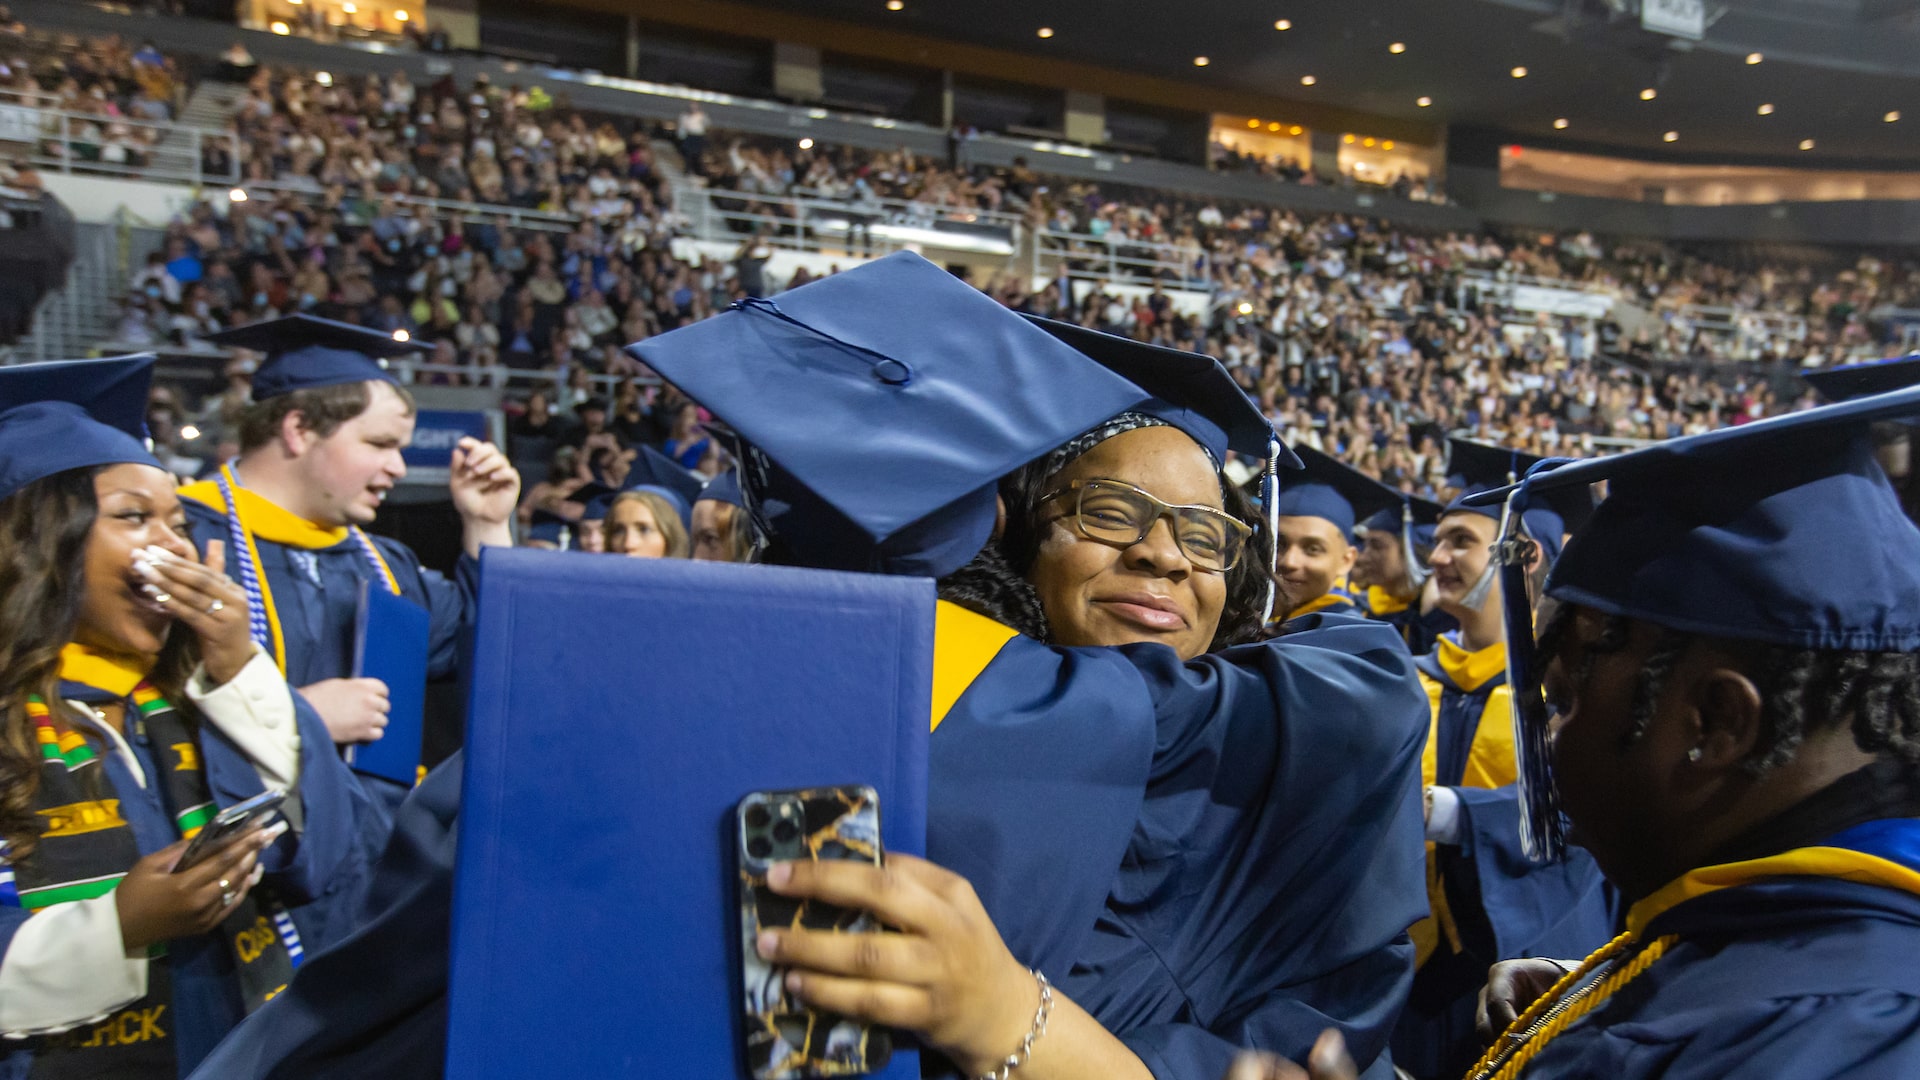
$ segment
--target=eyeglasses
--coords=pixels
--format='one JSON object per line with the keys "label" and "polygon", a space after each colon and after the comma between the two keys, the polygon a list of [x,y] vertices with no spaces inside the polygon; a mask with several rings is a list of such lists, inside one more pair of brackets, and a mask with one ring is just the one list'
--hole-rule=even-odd
{"label": "eyeglasses", "polygon": [[1237,564],[1253,531],[1249,526],[1221,510],[1206,506],[1169,504],[1136,487],[1111,480],[1076,480],[1042,498],[1043,503],[1070,496],[1075,500],[1072,516],[1080,533],[1091,540],[1123,546],[1139,543],[1163,517],[1171,521],[1171,532],[1180,551],[1195,567],[1212,572],[1226,572]]}

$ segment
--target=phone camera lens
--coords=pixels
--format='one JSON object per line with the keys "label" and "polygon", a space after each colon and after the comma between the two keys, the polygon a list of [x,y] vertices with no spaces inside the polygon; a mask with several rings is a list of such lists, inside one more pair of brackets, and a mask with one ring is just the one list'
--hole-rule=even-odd
{"label": "phone camera lens", "polygon": [[745,811],[745,821],[748,826],[756,829],[765,828],[770,820],[770,815],[766,806],[762,804],[754,804]]}
{"label": "phone camera lens", "polygon": [[757,836],[748,840],[747,845],[748,854],[757,859],[764,859],[772,854],[772,844],[765,836]]}
{"label": "phone camera lens", "polygon": [[781,843],[789,843],[797,837],[799,832],[798,826],[792,821],[783,819],[773,826],[772,833],[775,840]]}

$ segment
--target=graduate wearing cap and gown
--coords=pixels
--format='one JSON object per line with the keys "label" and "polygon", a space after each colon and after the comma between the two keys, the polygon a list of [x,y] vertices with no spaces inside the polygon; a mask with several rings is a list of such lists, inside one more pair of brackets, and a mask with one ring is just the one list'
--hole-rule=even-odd
{"label": "graduate wearing cap and gown", "polygon": [[1363,549],[1351,579],[1357,584],[1365,580],[1361,604],[1367,615],[1393,625],[1414,656],[1430,653],[1441,635],[1458,627],[1457,621],[1434,603],[1426,586],[1430,576],[1425,559],[1433,547],[1437,522],[1444,509],[1439,504],[1380,486],[1394,497],[1394,505],[1377,510],[1356,529]]}
{"label": "graduate wearing cap and gown", "polygon": [[[1920,388],[1909,388],[1531,473],[1519,488],[1476,497],[1520,509],[1553,493],[1607,480],[1611,495],[1576,533],[1546,582],[1546,595],[1563,605],[1535,642],[1525,625],[1511,626],[1529,853],[1549,860],[1579,841],[1591,851],[1629,902],[1623,934],[1567,973],[1538,962],[1500,965],[1489,993],[1490,1018],[1516,1017],[1470,1074],[1477,1080],[1773,1078],[1873,1080],[1920,1075],[1920,824],[1920,540],[1873,457],[1870,423],[1920,415]],[[1519,972],[1544,994],[1516,994]]]}
{"label": "graduate wearing cap and gown", "polygon": [[[1165,646],[1055,649],[975,611],[942,601],[937,612],[928,849],[933,860],[966,876],[1014,954],[1123,1034],[1130,1059],[1162,1077],[1218,1078],[1244,1043],[1301,1056],[1325,1027],[1340,1027],[1357,1055],[1376,1063],[1411,971],[1405,929],[1422,914],[1417,764],[1424,710],[1407,656],[1389,629],[1354,617],[1322,616],[1326,626],[1184,664]],[[1146,391],[1021,320],[925,260],[903,253],[643,343],[632,350],[732,426],[740,451],[743,501],[777,562],[946,578],[975,560],[994,532],[999,478],[1116,415],[1141,405],[1200,433],[1223,456],[1229,441],[1204,393],[1150,407]],[[205,1077],[432,1076],[443,1056],[447,898],[460,782],[456,759],[435,770],[402,808],[362,935],[315,959],[265,1015],[229,1040]],[[1211,360],[1176,353],[1205,389],[1233,385]],[[1238,418],[1232,441],[1249,452],[1285,452]],[[873,315],[915,310],[919,324]]]}
{"label": "graduate wearing cap and gown", "polygon": [[[53,528],[80,509],[54,510],[60,479],[113,472],[116,489],[102,494],[83,552],[92,575],[96,545],[150,542],[121,573],[147,582],[143,633],[156,634],[158,657],[121,650],[150,647],[118,630],[117,599],[102,598],[115,578],[73,583],[72,639],[59,652],[55,704],[29,686],[17,687],[7,723],[26,727],[38,772],[13,780],[30,785],[34,835],[0,840],[0,1076],[42,1078],[77,1077],[171,1078],[185,1074],[228,1030],[283,987],[310,944],[287,917],[287,906],[309,902],[360,876],[386,820],[333,752],[324,727],[246,634],[245,595],[231,581],[191,560],[192,550],[164,518],[173,503],[172,479],[146,447],[145,414],[153,357],[109,359],[0,368],[0,499],[37,499]],[[199,833],[218,811],[271,789],[286,794],[285,822],[176,875],[140,860]],[[224,912],[209,930],[131,947],[129,918],[184,920],[186,911]],[[200,644],[201,662],[168,697],[182,659],[187,634]],[[194,891],[172,901],[154,892],[155,875]],[[16,632],[17,661],[31,664],[32,632]],[[122,899],[122,883],[140,888],[141,900]],[[46,585],[19,579],[22,592]]]}
{"label": "graduate wearing cap and gown", "polygon": [[1363,612],[1348,579],[1358,553],[1354,546],[1355,508],[1340,486],[1348,482],[1337,460],[1306,447],[1298,452],[1305,467],[1303,478],[1283,484],[1279,493],[1276,514],[1278,556],[1276,562],[1284,611],[1275,610],[1274,619],[1280,623],[1317,612],[1352,614]]}
{"label": "graduate wearing cap and gown", "polygon": [[691,557],[697,560],[732,562],[746,562],[751,556],[750,526],[741,511],[742,497],[737,471],[730,469],[720,473],[703,487],[693,505],[690,521]]}
{"label": "graduate wearing cap and gown", "polygon": [[[1428,894],[1432,915],[1413,929],[1420,970],[1392,1043],[1397,1064],[1423,1080],[1458,1076],[1480,1050],[1474,1024],[1478,990],[1492,961],[1519,956],[1583,955],[1612,935],[1613,911],[1600,874],[1590,857],[1576,850],[1563,862],[1540,867],[1527,859],[1520,846],[1518,774],[1504,632],[1509,600],[1494,551],[1499,511],[1455,501],[1440,518],[1430,560],[1439,607],[1458,620],[1459,629],[1439,636],[1433,650],[1415,660],[1432,711],[1422,770],[1427,796]],[[1495,487],[1508,473],[1511,450],[1462,451],[1457,443],[1453,463],[1470,489]],[[1552,540],[1540,542],[1535,564],[1557,553],[1563,525],[1542,506],[1527,524]],[[1524,620],[1530,609],[1525,583],[1511,600]]]}
{"label": "graduate wearing cap and gown", "polygon": [[[211,478],[182,488],[197,542],[226,541],[235,573],[254,602],[254,637],[323,716],[338,743],[365,741],[384,725],[385,689],[353,678],[354,632],[362,587],[381,589],[419,604],[429,612],[428,679],[450,679],[458,669],[461,642],[472,617],[478,549],[484,545],[512,546],[508,498],[518,492],[518,478],[495,447],[464,439],[453,453],[450,489],[462,521],[464,553],[451,580],[425,567],[405,544],[365,532],[386,493],[406,472],[400,453],[412,435],[413,405],[383,362],[417,347],[375,331],[300,314],[222,332],[209,340],[268,353],[253,381],[253,404],[242,424],[243,452]],[[364,782],[392,804],[406,789],[370,775]],[[339,426],[322,434],[310,411]]]}
{"label": "graduate wearing cap and gown", "polygon": [[[1424,717],[1404,650],[1390,630],[1354,616],[1314,615],[1282,644],[1246,645],[1185,663],[1163,645],[1065,649],[1042,644],[979,612],[939,604],[928,856],[971,882],[1008,946],[1116,1033],[1157,1077],[1222,1075],[1237,1045],[1256,1044],[1301,1057],[1324,1027],[1340,1027],[1360,1060],[1390,1073],[1381,1050],[1410,972],[1405,930],[1422,913],[1414,764]],[[632,347],[633,352],[728,424],[743,445],[742,487],[781,557],[800,564],[946,577],[975,559],[994,532],[997,478],[1128,409],[1184,431],[1220,463],[1228,452],[1282,456],[1270,427],[1216,361],[1034,318],[1057,342],[1023,333],[995,304],[914,255],[899,255]],[[877,324],[869,313],[912,308],[921,324]],[[873,431],[871,444],[817,433]],[[813,423],[793,426],[790,411],[804,406]],[[1354,891],[1336,903],[1334,881]]]}

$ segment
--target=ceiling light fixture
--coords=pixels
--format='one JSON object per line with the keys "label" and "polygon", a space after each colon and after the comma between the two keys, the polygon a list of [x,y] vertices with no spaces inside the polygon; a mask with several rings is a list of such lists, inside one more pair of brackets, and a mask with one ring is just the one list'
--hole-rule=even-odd
{"label": "ceiling light fixture", "polygon": [[1038,29],[1037,36],[1043,39],[1047,39],[1053,37],[1055,32],[1051,27],[1043,27]]}
{"label": "ceiling light fixture", "polygon": [[397,9],[394,13],[394,18],[400,22],[405,22],[409,20],[409,15],[407,11],[403,9]]}
{"label": "ceiling light fixture", "polygon": [[1883,122],[1888,123],[1898,122],[1901,118],[1901,113],[1897,110],[1886,112],[1883,117]]}
{"label": "ceiling light fixture", "polygon": [[1663,141],[1671,143],[1677,141],[1679,137],[1677,131],[1667,131],[1662,135]]}
{"label": "ceiling light fixture", "polygon": [[799,139],[798,144],[799,149],[804,150],[809,150],[813,148],[815,142],[810,137]]}
{"label": "ceiling light fixture", "polygon": [[1433,103],[1433,99],[1429,96],[1422,96],[1416,99],[1416,105],[1421,108],[1425,108],[1430,107]]}
{"label": "ceiling light fixture", "polygon": [[1351,145],[1357,142],[1357,137],[1352,134],[1346,134],[1343,138],[1344,143]]}
{"label": "ceiling light fixture", "polygon": [[1646,101],[1654,100],[1657,95],[1657,91],[1653,88],[1649,87],[1640,91],[1639,96],[1641,100]]}
{"label": "ceiling light fixture", "polygon": [[885,6],[888,11],[899,11],[905,7],[903,0],[888,0]]}
{"label": "ceiling light fixture", "polygon": [[1260,125],[1261,122],[1256,118],[1250,118],[1247,122],[1247,126],[1251,129],[1257,129]]}
{"label": "ceiling light fixture", "polygon": [[1388,51],[1392,54],[1396,55],[1403,54],[1406,50],[1406,45],[1401,42],[1395,42],[1389,45]]}
{"label": "ceiling light fixture", "polygon": [[1299,136],[1303,134],[1304,129],[1298,125],[1292,125],[1289,129],[1289,134],[1293,136]]}
{"label": "ceiling light fixture", "polygon": [[1751,52],[1745,58],[1746,65],[1757,65],[1761,63],[1764,58],[1762,53],[1758,52]]}
{"label": "ceiling light fixture", "polygon": [[1194,66],[1201,67],[1209,66],[1210,60],[1207,56],[1196,56],[1193,61]]}
{"label": "ceiling light fixture", "polygon": [[1285,18],[1277,20],[1274,24],[1274,29],[1278,31],[1286,31],[1292,28],[1291,20]]}
{"label": "ceiling light fixture", "polygon": [[1317,81],[1316,77],[1312,75],[1304,75],[1300,81],[1302,86],[1310,87],[1315,85]]}
{"label": "ceiling light fixture", "polygon": [[1395,144],[1393,140],[1384,140],[1381,147],[1385,150],[1391,150],[1395,149]]}
{"label": "ceiling light fixture", "polygon": [[1757,110],[1757,114],[1763,116],[1773,115],[1776,107],[1771,103],[1762,103]]}
{"label": "ceiling light fixture", "polygon": [[1276,133],[1282,131],[1282,126],[1279,122],[1274,122],[1269,125],[1268,131]]}
{"label": "ceiling light fixture", "polygon": [[1803,151],[1809,151],[1814,149],[1816,142],[1812,139],[1804,139],[1799,144],[1799,149]]}
{"label": "ceiling light fixture", "polygon": [[274,20],[269,27],[270,31],[276,35],[285,36],[290,34],[290,28],[286,22],[278,20]]}
{"label": "ceiling light fixture", "polygon": [[1509,71],[1512,78],[1519,79],[1527,77],[1528,73],[1528,69],[1523,66],[1516,66]]}
{"label": "ceiling light fixture", "polygon": [[1569,119],[1564,118],[1556,118],[1551,125],[1557,130],[1563,130],[1569,127]]}
{"label": "ceiling light fixture", "polygon": [[1367,137],[1363,139],[1362,145],[1366,148],[1373,148],[1376,144],[1376,139],[1372,137]]}

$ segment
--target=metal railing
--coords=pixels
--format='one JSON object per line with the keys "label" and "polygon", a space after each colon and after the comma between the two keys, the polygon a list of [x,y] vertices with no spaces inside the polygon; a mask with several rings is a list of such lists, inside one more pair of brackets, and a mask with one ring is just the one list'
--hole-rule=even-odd
{"label": "metal railing", "polygon": [[175,182],[236,182],[239,177],[238,153],[229,153],[226,169],[210,173],[204,169],[203,151],[212,140],[232,141],[226,133],[168,122],[150,121],[41,107],[28,104],[0,102],[0,148],[10,143],[28,148],[15,156],[23,163],[62,173],[86,173]]}
{"label": "metal railing", "polygon": [[1212,291],[1211,259],[1202,247],[1187,248],[1176,245],[1044,228],[1035,233],[1032,254],[1032,271],[1035,279],[1055,277],[1063,263],[1071,279],[1146,285],[1159,283],[1177,287]]}
{"label": "metal railing", "polygon": [[[574,231],[582,221],[577,215],[530,209],[506,204],[477,203],[396,193],[380,193],[377,201],[391,200],[396,206],[412,208],[427,207],[443,219],[457,214],[470,219],[503,222],[511,227],[535,231],[566,233]],[[303,198],[318,198],[326,193],[316,183],[291,181],[248,181],[234,185],[232,190],[243,194],[249,200],[260,194],[277,195],[288,194]],[[364,205],[372,201],[355,194],[352,198],[356,204]]]}
{"label": "metal railing", "polygon": [[695,204],[676,207],[693,226],[689,235],[707,241],[736,241],[761,233],[772,247],[817,253],[829,247],[851,253],[883,254],[911,246],[935,247],[1009,257],[1018,249],[1022,220],[1017,214],[956,208],[921,202],[892,199],[851,200],[797,195],[778,195],[687,186],[675,194]]}

